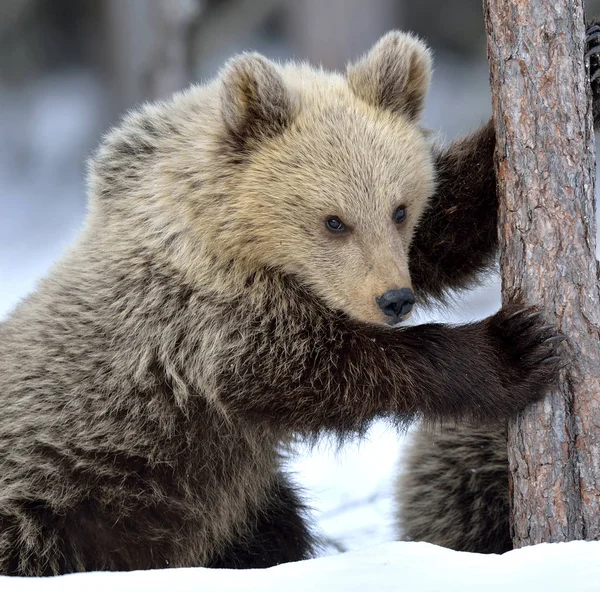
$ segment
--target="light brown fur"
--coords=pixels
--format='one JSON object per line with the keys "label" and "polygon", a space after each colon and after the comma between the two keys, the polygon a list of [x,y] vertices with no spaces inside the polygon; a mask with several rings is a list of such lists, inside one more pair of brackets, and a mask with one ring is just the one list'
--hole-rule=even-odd
{"label": "light brown fur", "polygon": [[[172,103],[149,107],[129,117],[121,128],[108,137],[92,170],[91,195],[112,192],[112,176],[106,181],[106,169],[114,158],[122,166],[118,145],[138,142],[140,122],[155,119],[161,137],[160,160],[125,186],[116,218],[106,207],[99,215],[135,241],[154,249],[161,260],[176,267],[192,285],[211,286],[226,297],[245,291],[246,276],[267,266],[296,274],[332,306],[362,320],[386,321],[374,298],[391,288],[409,286],[408,250],[412,233],[434,188],[431,148],[417,121],[359,99],[343,77],[294,63],[279,68],[257,55],[246,55],[229,64],[218,82],[176,95]],[[237,95],[239,81],[255,74],[259,68],[272,69],[282,77],[286,96],[279,97],[278,110],[289,110],[290,129],[272,137],[261,128],[258,138],[250,137],[243,149],[244,166],[232,166],[232,154],[223,150],[224,138],[229,136],[227,108],[248,108]],[[340,237],[327,232],[324,222],[326,215],[339,215],[354,230]],[[407,205],[409,216],[400,233],[391,218],[398,205]],[[257,79],[266,95],[274,81]],[[103,206],[101,201],[92,204],[90,222]],[[221,115],[222,89],[226,92],[225,122]],[[422,92],[426,91],[428,71]]]}

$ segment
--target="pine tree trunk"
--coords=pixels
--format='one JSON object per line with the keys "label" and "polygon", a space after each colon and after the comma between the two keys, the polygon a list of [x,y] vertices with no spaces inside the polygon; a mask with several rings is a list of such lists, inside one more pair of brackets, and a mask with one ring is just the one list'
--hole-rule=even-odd
{"label": "pine tree trunk", "polygon": [[531,407],[509,424],[509,437],[513,541],[516,547],[537,543],[600,538],[600,301],[595,245],[594,179],[595,153],[588,80],[584,60],[585,29],[582,0],[484,0],[495,126],[497,135],[496,161],[500,201],[501,278],[504,302],[517,301],[541,307],[567,338],[563,349],[567,364],[557,388],[542,402]]}

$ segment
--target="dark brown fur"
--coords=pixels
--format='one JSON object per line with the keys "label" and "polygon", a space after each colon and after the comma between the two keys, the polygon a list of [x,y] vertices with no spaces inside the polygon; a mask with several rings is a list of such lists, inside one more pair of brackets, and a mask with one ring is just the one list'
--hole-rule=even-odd
{"label": "dark brown fur", "polygon": [[505,429],[487,425],[481,426],[466,424],[441,428],[420,428],[405,452],[403,472],[397,484],[398,528],[404,540],[425,541],[460,551],[486,553],[502,553],[512,548],[509,529],[508,462]]}
{"label": "dark brown fur", "polygon": [[437,190],[430,202],[430,209],[416,231],[409,256],[411,273],[415,289],[422,299],[443,298],[447,290],[468,288],[477,282],[481,273],[493,264],[497,249],[497,198],[494,165],[495,133],[492,121],[474,133],[456,141],[436,154],[434,161],[437,173]]}

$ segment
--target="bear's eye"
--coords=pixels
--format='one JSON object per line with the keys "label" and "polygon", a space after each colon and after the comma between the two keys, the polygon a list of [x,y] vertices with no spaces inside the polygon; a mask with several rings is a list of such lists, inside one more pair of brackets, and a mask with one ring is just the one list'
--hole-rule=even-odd
{"label": "bear's eye", "polygon": [[337,217],[333,216],[334,217],[328,217],[325,222],[327,229],[333,232],[342,232],[346,230],[344,223]]}
{"label": "bear's eye", "polygon": [[406,220],[407,215],[405,206],[399,206],[394,213],[393,217],[394,221],[396,224],[400,224]]}

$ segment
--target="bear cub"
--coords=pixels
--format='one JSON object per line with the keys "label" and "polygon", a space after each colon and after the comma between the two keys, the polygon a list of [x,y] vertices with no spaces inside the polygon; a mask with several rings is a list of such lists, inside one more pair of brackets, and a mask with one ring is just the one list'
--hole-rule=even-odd
{"label": "bear cub", "polygon": [[341,75],[296,64],[278,65],[254,53],[233,58],[213,82],[175,95],[170,101],[146,105],[127,115],[105,138],[89,166],[89,216],[79,239],[0,328],[0,574],[36,576],[95,570],[131,570],[181,566],[264,567],[313,556],[315,546],[300,497],[282,467],[281,449],[298,436],[313,438],[328,431],[344,439],[362,433],[375,417],[388,417],[403,426],[417,419],[490,420],[507,417],[543,395],[558,373],[553,329],[518,303],[482,321],[466,325],[393,326],[407,317],[414,303],[470,284],[493,259],[496,246],[496,195],[492,158],[495,142],[491,125],[445,149],[434,144],[419,121],[430,78],[432,56],[424,44],[411,35],[392,31]]}

